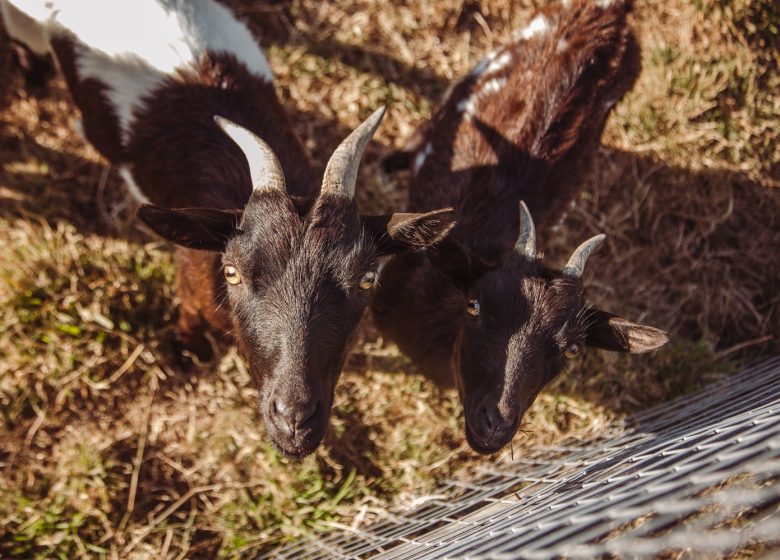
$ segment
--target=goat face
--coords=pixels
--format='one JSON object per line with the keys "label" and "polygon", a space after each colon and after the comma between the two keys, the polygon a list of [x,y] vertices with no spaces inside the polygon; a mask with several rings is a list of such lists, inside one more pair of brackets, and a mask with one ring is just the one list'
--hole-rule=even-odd
{"label": "goat face", "polygon": [[533,225],[525,205],[521,204],[521,234],[516,247],[497,263],[485,263],[451,238],[429,252],[431,259],[463,292],[463,316],[453,355],[453,367],[456,383],[465,411],[467,441],[479,453],[493,453],[511,441],[525,412],[545,385],[586,345],[610,350],[637,353],[655,349],[667,341],[666,334],[655,328],[639,325],[585,305],[581,275],[587,256],[603,242],[603,234],[584,242],[574,253],[563,271],[555,271],[544,266],[536,255]]}
{"label": "goat face", "polygon": [[191,209],[172,210],[148,205],[139,209],[140,218],[162,236],[184,246],[222,252],[227,295],[238,338],[260,396],[260,407],[270,438],[281,454],[298,460],[316,449],[326,430],[335,387],[357,325],[370,297],[377,274],[377,260],[380,256],[429,246],[441,240],[455,223],[451,209],[418,214],[399,214],[369,217],[360,215],[352,198],[360,158],[383,113],[377,112],[346,139],[333,155],[326,170],[320,195],[312,202],[293,201],[286,193],[283,173],[272,151],[264,142],[246,130],[224,120],[218,122],[248,156],[254,190],[243,210]]}

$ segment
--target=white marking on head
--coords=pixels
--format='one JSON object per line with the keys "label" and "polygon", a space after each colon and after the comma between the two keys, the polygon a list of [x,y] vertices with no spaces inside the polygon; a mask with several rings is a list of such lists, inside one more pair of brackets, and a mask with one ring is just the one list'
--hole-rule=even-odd
{"label": "white marking on head", "polygon": [[570,7],[570,0],[562,0],[562,7],[566,9]]}
{"label": "white marking on head", "polygon": [[413,173],[414,175],[418,174],[428,156],[432,153],[432,146],[431,142],[428,142],[423,149],[417,153],[414,160],[413,169]]}
{"label": "white marking on head", "polygon": [[615,2],[615,0],[597,0],[597,4],[600,8],[605,9],[606,9],[612,6]]}
{"label": "white marking on head", "polygon": [[563,38],[562,38],[557,42],[556,51],[559,53],[565,51],[568,46],[568,45],[567,41]]}
{"label": "white marking on head", "polygon": [[528,26],[521,30],[515,36],[520,39],[528,40],[535,36],[548,32],[551,28],[550,23],[544,15],[538,15],[532,20]]}
{"label": "white marking on head", "polygon": [[119,166],[119,173],[131,195],[140,203],[150,203],[150,201],[143,193],[134,180],[130,167],[126,165]]}

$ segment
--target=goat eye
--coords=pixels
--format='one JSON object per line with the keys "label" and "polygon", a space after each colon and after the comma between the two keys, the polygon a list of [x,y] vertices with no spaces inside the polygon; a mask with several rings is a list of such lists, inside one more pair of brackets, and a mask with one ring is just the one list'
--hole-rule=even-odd
{"label": "goat eye", "polygon": [[475,298],[469,298],[467,302],[467,313],[474,317],[478,317],[480,314],[480,302]]}
{"label": "goat eye", "polygon": [[233,285],[237,285],[241,283],[241,277],[236,267],[227,264],[224,268],[224,274],[226,279],[229,284]]}
{"label": "goat eye", "polygon": [[576,343],[571,343],[564,351],[564,355],[566,359],[570,359],[577,355],[580,349],[580,344]]}
{"label": "goat eye", "polygon": [[378,275],[375,271],[368,271],[363,274],[361,278],[359,283],[359,287],[364,290],[370,289],[374,284]]}

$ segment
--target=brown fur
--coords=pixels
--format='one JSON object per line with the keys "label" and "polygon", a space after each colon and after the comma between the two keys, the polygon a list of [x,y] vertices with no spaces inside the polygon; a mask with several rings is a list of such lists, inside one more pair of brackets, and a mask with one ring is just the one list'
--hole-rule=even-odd
{"label": "brown fur", "polygon": [[[200,331],[205,321],[224,331],[232,327],[259,392],[260,409],[270,438],[282,454],[299,459],[318,447],[327,426],[335,387],[357,326],[373,292],[378,257],[426,247],[441,241],[454,225],[452,209],[415,214],[361,216],[351,195],[364,144],[370,140],[384,112],[378,109],[341,147],[320,188],[306,155],[277,98],[273,84],[255,76],[234,55],[207,51],[195,68],[181,69],[165,77],[150,71],[156,87],[135,105],[128,131],[120,130],[120,107],[112,106],[112,94],[99,79],[80,80],[78,56],[91,48],[69,32],[62,32],[53,42],[76,103],[82,111],[86,135],[105,156],[129,171],[141,194],[154,204],[141,205],[137,216],[157,233],[176,243],[177,290],[181,300],[177,330],[178,342],[202,357],[211,349]],[[129,84],[142,61],[130,53],[101,62],[118,83]],[[267,144],[245,154],[232,139],[236,129],[241,138],[248,130]],[[270,172],[250,177],[252,164]]]}
{"label": "brown fur", "polygon": [[[317,193],[318,185],[308,158],[277,97],[273,85],[254,76],[232,55],[225,53],[206,53],[196,70],[181,71],[171,76],[147,98],[144,109],[135,113],[135,123],[128,142],[123,144],[118,117],[105,94],[106,86],[95,79],[80,80],[75,67],[79,46],[77,38],[64,31],[52,39],[52,46],[76,105],[80,108],[86,137],[111,163],[128,165],[139,188],[152,203],[167,207],[206,207],[222,209],[242,208],[250,196],[250,179],[245,157],[238,148],[214,123],[213,116],[219,114],[255,132],[265,139],[278,155],[288,182],[288,193],[309,199]],[[204,355],[201,333],[205,322],[226,332],[230,325],[225,308],[219,309],[224,288],[220,255],[176,248],[177,293],[181,301],[176,335],[184,348]]]}
{"label": "brown fur", "polygon": [[[584,180],[611,107],[632,87],[639,70],[638,44],[626,20],[627,5],[619,0],[604,10],[590,0],[572,0],[569,7],[555,6],[543,11],[551,30],[500,48],[454,87],[444,104],[427,125],[416,154],[426,156],[410,187],[409,209],[418,211],[447,205],[455,208],[459,224],[442,244],[424,253],[396,256],[384,269],[373,309],[377,326],[413,359],[425,374],[440,383],[456,385],[465,408],[467,440],[476,451],[492,453],[512,439],[523,414],[546,383],[559,372],[572,348],[587,344],[633,352],[646,351],[666,342],[664,333],[584,307],[582,280],[545,267],[537,257],[512,250],[519,234],[519,201],[527,202],[541,232],[546,230],[558,220]],[[474,305],[480,309],[476,316],[466,313]],[[626,340],[643,341],[632,347]]]}
{"label": "brown fur", "polygon": [[81,109],[83,129],[86,137],[110,162],[117,163],[125,161],[125,151],[122,145],[119,119],[105,94],[106,86],[95,79],[80,80],[76,69],[78,41],[73,35],[65,31],[61,31],[51,39],[51,46],[75,103]]}

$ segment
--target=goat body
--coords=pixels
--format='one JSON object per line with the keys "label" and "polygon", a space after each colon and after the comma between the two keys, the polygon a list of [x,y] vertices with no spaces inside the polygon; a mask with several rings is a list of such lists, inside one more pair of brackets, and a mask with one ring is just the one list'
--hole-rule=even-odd
{"label": "goat body", "polygon": [[84,136],[119,169],[132,194],[143,203],[138,216],[159,234],[180,245],[176,257],[178,294],[181,300],[178,328],[181,342],[199,351],[197,333],[204,319],[224,330],[234,328],[260,395],[260,406],[270,438],[282,453],[298,459],[314,450],[324,434],[338,377],[356,327],[372,291],[379,256],[424,247],[441,239],[453,225],[452,211],[376,216],[361,216],[353,200],[357,170],[364,148],[379,124],[384,110],[377,111],[345,140],[333,154],[320,185],[276,95],[267,59],[247,28],[228,9],[212,0],[106,0],[89,4],[80,0],[0,0],[0,6],[9,35],[39,54],[52,53],[82,114]]}
{"label": "goat body", "polygon": [[[581,268],[588,254],[602,241],[600,236],[582,245],[563,272],[546,268],[536,254],[534,227],[526,210],[517,212],[524,200],[543,232],[550,229],[573,199],[589,168],[608,114],[635,82],[640,66],[638,44],[625,18],[629,7],[623,0],[568,0],[543,10],[507,44],[489,54],[453,88],[443,105],[421,131],[419,143],[411,158],[413,175],[408,206],[410,212],[448,205],[456,209],[457,224],[444,243],[425,252],[395,257],[384,269],[373,309],[378,328],[396,342],[428,376],[443,384],[455,383],[466,410],[466,432],[470,445],[480,452],[493,452],[512,439],[522,416],[542,387],[583,344],[636,352],[652,349],[667,340],[659,330],[619,321],[611,315],[586,308],[582,300]],[[643,344],[632,342],[641,335],[646,339]]]}

